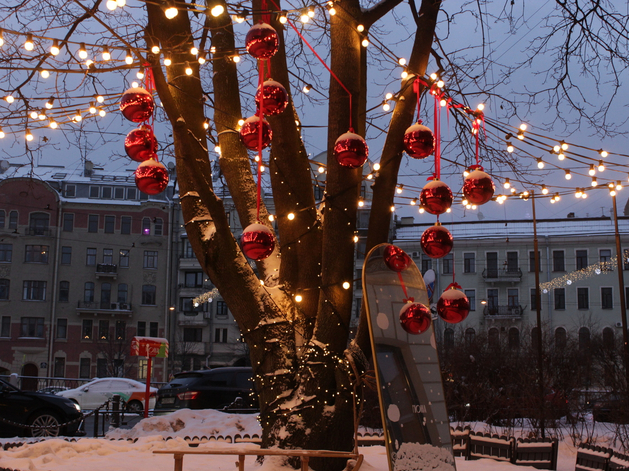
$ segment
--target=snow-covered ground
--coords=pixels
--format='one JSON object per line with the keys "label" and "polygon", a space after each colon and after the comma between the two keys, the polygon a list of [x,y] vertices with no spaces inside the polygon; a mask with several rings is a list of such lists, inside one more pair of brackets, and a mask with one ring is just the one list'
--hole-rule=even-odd
{"label": "snow-covered ground", "polygon": [[[5,450],[0,449],[0,467],[24,471],[113,471],[135,469],[149,469],[153,471],[173,471],[173,455],[153,454],[154,450],[188,449],[188,440],[194,437],[250,435],[261,434],[256,415],[245,415],[227,414],[212,410],[193,411],[182,410],[172,414],[143,420],[131,429],[111,429],[106,438],[81,438],[74,442],[61,439],[51,439]],[[184,458],[184,471],[217,471],[237,469],[235,456],[206,455],[196,456],[189,455]],[[457,471],[478,471],[482,470],[497,471],[533,470],[534,468],[487,460],[468,461],[456,458]],[[365,456],[361,471],[388,471],[384,446],[361,447],[359,451]],[[573,471],[576,459],[576,447],[571,439],[562,439],[559,449],[558,471]],[[269,458],[260,466],[253,456],[246,458],[245,470],[250,471],[285,471],[291,468],[282,467],[277,458]],[[237,443],[233,444],[213,441],[200,443],[196,450],[201,450],[206,447],[254,447],[258,445]],[[21,441],[17,439],[1,439],[0,444]]]}

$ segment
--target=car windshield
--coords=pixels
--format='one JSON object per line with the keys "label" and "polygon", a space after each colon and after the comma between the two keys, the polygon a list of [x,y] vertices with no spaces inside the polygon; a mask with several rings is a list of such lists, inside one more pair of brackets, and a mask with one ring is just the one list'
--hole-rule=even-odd
{"label": "car windshield", "polygon": [[13,385],[1,379],[0,380],[0,390],[4,391],[5,392],[9,392],[20,391],[20,389]]}
{"label": "car windshield", "polygon": [[165,386],[170,388],[185,386],[195,382],[203,375],[196,373],[182,373],[177,375]]}

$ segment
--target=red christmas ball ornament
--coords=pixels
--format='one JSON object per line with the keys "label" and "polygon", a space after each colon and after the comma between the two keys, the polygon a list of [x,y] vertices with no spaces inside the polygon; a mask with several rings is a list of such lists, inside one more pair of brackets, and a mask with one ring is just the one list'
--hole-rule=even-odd
{"label": "red christmas ball ornament", "polygon": [[271,80],[267,80],[262,84],[262,92],[259,87],[255,97],[255,101],[259,110],[260,105],[260,100],[263,96],[263,111],[265,115],[275,116],[283,112],[286,108],[288,104],[288,94],[284,86],[279,82]]}
{"label": "red christmas ball ornament", "polygon": [[420,194],[420,203],[425,210],[431,214],[438,215],[445,213],[451,206],[453,201],[453,195],[451,190],[448,185],[441,181],[437,180],[432,180],[425,185]]}
{"label": "red christmas ball ornament", "polygon": [[256,59],[268,59],[274,55],[279,49],[279,38],[277,32],[273,27],[266,23],[258,23],[250,28],[246,36],[245,41],[247,52]]}
{"label": "red christmas ball ornament", "polygon": [[404,149],[410,157],[417,159],[421,159],[425,158],[433,153],[435,148],[435,139],[432,131],[427,127],[423,125],[421,121],[409,127],[405,132],[403,140]]}
{"label": "red christmas ball ornament", "polygon": [[465,198],[469,203],[479,205],[486,203],[494,196],[495,186],[489,175],[480,169],[476,169],[469,174],[465,179],[462,191]]}
{"label": "red christmas ball ornament", "polygon": [[143,162],[141,162],[135,172],[135,183],[138,189],[144,193],[151,195],[154,195],[162,192],[167,187],[169,180],[169,174],[167,168],[161,163],[154,159],[150,159]]}
{"label": "red christmas ball ornament", "polygon": [[[247,149],[254,151],[259,151],[259,128],[260,118],[254,115],[246,119],[239,132],[241,141]],[[263,119],[262,122],[262,149],[268,147],[272,138],[272,131],[267,121]]]}
{"label": "red christmas ball ornament", "polygon": [[240,238],[240,245],[243,252],[247,258],[258,261],[265,259],[272,253],[275,247],[275,237],[271,230],[265,225],[255,223],[249,225],[244,229]]}
{"label": "red christmas ball ornament", "polygon": [[446,322],[455,324],[464,321],[469,314],[470,306],[469,300],[463,292],[457,289],[447,289],[442,294],[437,303],[437,313]]}
{"label": "red christmas ball ornament", "polygon": [[416,335],[425,332],[431,326],[431,313],[428,307],[420,303],[407,303],[401,308],[399,315],[401,325],[406,332]]}
{"label": "red christmas ball ornament", "polygon": [[360,136],[352,132],[348,132],[341,135],[336,141],[333,150],[338,163],[342,166],[354,169],[362,167],[368,158],[368,147],[364,139]]}
{"label": "red christmas ball ornament", "polygon": [[447,255],[453,249],[453,238],[450,232],[444,227],[438,224],[437,224],[425,230],[422,235],[420,241],[421,246],[425,254],[432,258],[441,258]]}
{"label": "red christmas ball ornament", "polygon": [[155,107],[153,97],[148,91],[143,88],[135,87],[136,88],[131,88],[123,93],[119,107],[124,117],[130,121],[139,123],[148,120],[152,115]]}
{"label": "red christmas ball ornament", "polygon": [[142,126],[129,132],[125,139],[124,144],[125,150],[128,156],[133,160],[137,162],[142,162],[149,159],[157,159],[156,153],[158,149],[158,143],[150,127],[146,126]]}
{"label": "red christmas ball ornament", "polygon": [[412,261],[406,252],[398,247],[393,245],[390,245],[385,248],[383,256],[386,266],[391,270],[399,273],[407,269],[410,265]]}

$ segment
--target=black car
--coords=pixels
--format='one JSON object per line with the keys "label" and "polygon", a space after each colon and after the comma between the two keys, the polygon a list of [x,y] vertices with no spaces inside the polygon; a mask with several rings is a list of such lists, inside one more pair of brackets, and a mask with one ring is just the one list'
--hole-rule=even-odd
{"label": "black car", "polygon": [[258,402],[254,387],[252,367],[222,367],[213,369],[192,371],[176,374],[170,382],[158,390],[155,410],[156,414],[164,413],[186,408],[193,409],[218,409],[236,412],[258,412]]}
{"label": "black car", "polygon": [[620,394],[609,394],[608,396],[593,403],[592,412],[594,421],[601,422],[608,422],[620,424],[625,424],[629,423],[629,410],[627,409],[628,399]]}
{"label": "black car", "polygon": [[[23,391],[0,378],[0,436],[4,437],[25,436],[43,437],[48,436],[73,436],[78,433],[82,422],[83,415],[79,406],[68,399],[53,394],[28,391]],[[24,427],[19,424],[28,425]]]}

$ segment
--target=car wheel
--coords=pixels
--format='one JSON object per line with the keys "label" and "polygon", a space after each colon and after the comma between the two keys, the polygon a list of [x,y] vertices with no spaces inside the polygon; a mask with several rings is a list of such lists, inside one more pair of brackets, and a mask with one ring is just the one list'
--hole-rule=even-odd
{"label": "car wheel", "polygon": [[60,421],[54,413],[50,412],[41,412],[31,418],[29,423],[33,428],[29,429],[32,437],[57,437],[60,433]]}
{"label": "car wheel", "polygon": [[134,400],[127,404],[126,409],[127,413],[135,413],[139,414],[143,412],[144,409],[142,404],[140,401]]}

